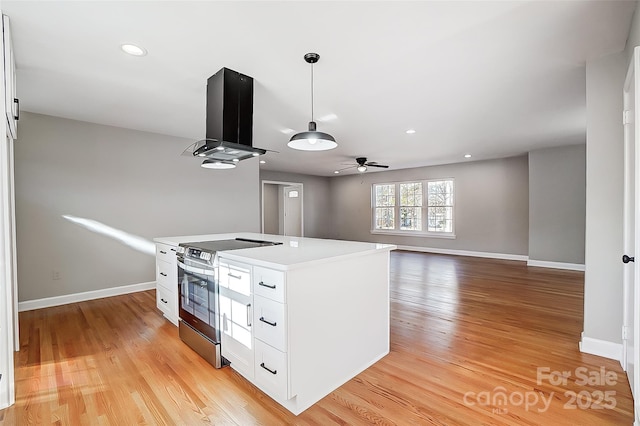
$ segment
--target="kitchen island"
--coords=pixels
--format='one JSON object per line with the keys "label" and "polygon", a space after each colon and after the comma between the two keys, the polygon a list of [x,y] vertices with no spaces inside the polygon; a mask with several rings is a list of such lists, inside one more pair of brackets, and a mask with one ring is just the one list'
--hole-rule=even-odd
{"label": "kitchen island", "polygon": [[[179,243],[206,241],[242,238],[280,242],[281,245],[224,251],[219,252],[220,287],[221,345],[222,355],[231,362],[231,367],[291,412],[298,414],[389,353],[389,252],[396,247],[392,245],[270,235],[254,233],[235,233],[157,238],[159,273],[158,296],[168,302],[157,302],[160,307],[177,303],[167,299],[166,286],[161,286],[161,281],[174,278],[165,264]],[[247,285],[240,299],[235,297],[238,286],[226,276],[246,281]]]}

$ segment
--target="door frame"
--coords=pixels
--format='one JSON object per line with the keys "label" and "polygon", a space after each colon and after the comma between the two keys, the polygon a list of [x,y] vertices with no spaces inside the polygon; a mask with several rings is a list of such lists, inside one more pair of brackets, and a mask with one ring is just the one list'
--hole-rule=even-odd
{"label": "door frame", "polygon": [[[261,232],[264,233],[264,227],[265,223],[264,218],[264,188],[265,184],[276,185],[280,187],[293,186],[298,186],[300,189],[300,202],[301,206],[300,217],[300,221],[301,237],[305,236],[304,235],[304,196],[303,183],[299,182],[276,181],[268,180],[261,180],[261,191],[260,195],[261,199]],[[283,205],[278,205],[279,209],[284,209],[284,199],[283,201]]]}

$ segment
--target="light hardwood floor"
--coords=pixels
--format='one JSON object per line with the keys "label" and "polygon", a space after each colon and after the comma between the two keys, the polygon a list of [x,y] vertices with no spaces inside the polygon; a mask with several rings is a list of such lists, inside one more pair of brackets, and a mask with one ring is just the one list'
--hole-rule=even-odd
{"label": "light hardwood floor", "polygon": [[[155,307],[155,293],[151,291],[20,313],[20,352],[16,355],[17,404],[0,412],[1,424],[114,425],[153,424],[277,425],[282,424],[321,425],[339,424],[532,425],[632,425],[632,398],[627,379],[618,362],[578,352],[583,316],[583,273],[526,267],[523,262],[506,261],[394,251],[391,256],[391,353],[296,418],[229,368],[215,370],[179,340],[176,327],[166,321]],[[553,372],[567,372],[566,384]]]}

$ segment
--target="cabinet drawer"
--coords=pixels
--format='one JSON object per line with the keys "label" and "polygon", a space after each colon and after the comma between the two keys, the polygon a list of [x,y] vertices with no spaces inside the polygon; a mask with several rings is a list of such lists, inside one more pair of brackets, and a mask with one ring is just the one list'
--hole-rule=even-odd
{"label": "cabinet drawer", "polygon": [[156,289],[157,306],[169,319],[174,318],[176,310],[176,306],[175,293],[171,292],[163,287],[159,285]]}
{"label": "cabinet drawer", "polygon": [[176,260],[176,247],[165,244],[160,243],[156,243],[156,259],[162,260],[166,262],[173,263],[175,264]]}
{"label": "cabinet drawer", "polygon": [[284,272],[256,266],[253,271],[254,275],[254,293],[273,300],[283,303],[285,302],[285,279]]}
{"label": "cabinet drawer", "polygon": [[159,260],[157,260],[156,263],[157,270],[156,273],[156,277],[157,285],[164,287],[169,290],[175,293],[176,291],[173,287],[177,288],[177,267],[174,262],[174,264]]}
{"label": "cabinet drawer", "polygon": [[230,262],[221,260],[219,266],[219,285],[241,294],[247,295],[251,295],[251,266],[246,264]]}
{"label": "cabinet drawer", "polygon": [[289,399],[288,394],[288,380],[287,357],[286,353],[280,351],[264,343],[259,340],[255,340],[255,384],[271,396],[284,400]]}
{"label": "cabinet drawer", "polygon": [[285,309],[287,305],[256,295],[254,297],[254,333],[255,337],[283,352],[287,352],[287,342],[286,333],[287,329]]}

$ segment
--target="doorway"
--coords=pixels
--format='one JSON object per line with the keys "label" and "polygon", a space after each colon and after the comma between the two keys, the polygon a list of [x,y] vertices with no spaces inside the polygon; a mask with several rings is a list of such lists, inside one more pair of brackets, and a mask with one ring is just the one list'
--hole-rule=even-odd
{"label": "doorway", "polygon": [[262,233],[269,234],[300,237],[304,236],[303,207],[303,184],[295,182],[262,181]]}

